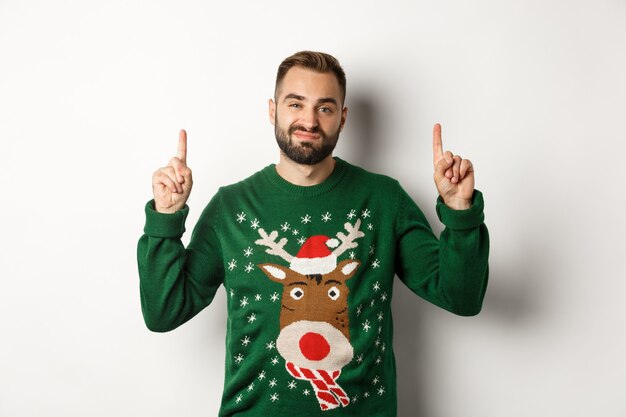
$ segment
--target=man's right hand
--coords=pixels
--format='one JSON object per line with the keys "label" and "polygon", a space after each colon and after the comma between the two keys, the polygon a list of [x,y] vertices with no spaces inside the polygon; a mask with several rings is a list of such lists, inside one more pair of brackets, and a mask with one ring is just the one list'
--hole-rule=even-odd
{"label": "man's right hand", "polygon": [[174,213],[183,208],[190,194],[193,182],[191,169],[186,165],[187,143],[187,138],[185,129],[181,129],[179,136],[178,154],[169,161],[168,165],[157,170],[153,175],[152,182],[155,205],[155,211],[162,213]]}

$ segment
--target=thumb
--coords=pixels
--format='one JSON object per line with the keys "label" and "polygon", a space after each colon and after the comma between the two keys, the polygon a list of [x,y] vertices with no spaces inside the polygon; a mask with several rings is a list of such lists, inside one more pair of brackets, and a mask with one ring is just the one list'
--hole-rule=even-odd
{"label": "thumb", "polygon": [[444,157],[440,159],[436,165],[435,166],[435,170],[434,175],[436,180],[438,181],[444,178],[446,170],[452,166],[454,161],[453,159],[446,155],[444,155]]}

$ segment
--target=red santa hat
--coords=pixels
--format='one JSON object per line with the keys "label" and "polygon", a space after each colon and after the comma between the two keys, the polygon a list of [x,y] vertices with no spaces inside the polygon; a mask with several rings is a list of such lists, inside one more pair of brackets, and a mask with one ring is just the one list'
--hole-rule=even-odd
{"label": "red santa hat", "polygon": [[302,246],[299,252],[292,260],[290,264],[290,269],[303,275],[320,274],[326,274],[333,271],[337,265],[337,256],[329,250],[336,248],[339,244],[338,240],[322,235],[317,235],[308,238]]}

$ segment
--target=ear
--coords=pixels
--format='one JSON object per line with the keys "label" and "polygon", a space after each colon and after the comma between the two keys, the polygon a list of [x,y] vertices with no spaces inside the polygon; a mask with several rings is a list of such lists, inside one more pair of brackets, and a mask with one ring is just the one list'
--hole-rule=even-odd
{"label": "ear", "polygon": [[360,261],[351,259],[346,259],[338,264],[336,271],[347,280],[355,274],[357,269],[360,265]]}
{"label": "ear", "polygon": [[268,102],[268,107],[269,105],[268,111],[270,122],[273,125],[275,125],[275,116],[276,106],[275,102],[271,99],[269,99]]}
{"label": "ear", "polygon": [[340,131],[342,131],[344,127],[346,120],[348,112],[348,108],[346,107],[345,106],[342,110],[342,114],[340,126]]}
{"label": "ear", "polygon": [[287,278],[292,271],[288,268],[277,264],[266,263],[262,264],[259,264],[258,267],[272,280],[279,283],[284,284]]}

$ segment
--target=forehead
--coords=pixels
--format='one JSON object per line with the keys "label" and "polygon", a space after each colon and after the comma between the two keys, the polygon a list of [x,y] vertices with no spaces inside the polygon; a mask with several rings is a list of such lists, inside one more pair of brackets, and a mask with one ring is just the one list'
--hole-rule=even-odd
{"label": "forehead", "polygon": [[331,72],[325,73],[321,73],[297,66],[290,68],[278,87],[277,95],[279,100],[289,94],[296,94],[310,100],[315,100],[319,98],[326,98],[330,97],[335,98],[339,103],[341,100],[341,88],[335,74]]}

